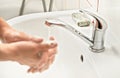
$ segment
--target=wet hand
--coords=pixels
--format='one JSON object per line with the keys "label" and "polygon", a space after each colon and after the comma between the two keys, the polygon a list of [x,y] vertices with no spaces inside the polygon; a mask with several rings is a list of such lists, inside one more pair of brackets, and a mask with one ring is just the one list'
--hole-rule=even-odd
{"label": "wet hand", "polygon": [[[42,59],[38,62],[39,63],[34,66],[29,68],[28,71],[29,72],[35,73],[36,72],[42,72],[48,69],[49,67],[53,62],[55,58],[55,56],[57,52],[57,46],[53,48],[51,48],[42,54],[41,58]],[[51,39],[49,40],[54,41],[54,38],[52,37],[49,38]]]}

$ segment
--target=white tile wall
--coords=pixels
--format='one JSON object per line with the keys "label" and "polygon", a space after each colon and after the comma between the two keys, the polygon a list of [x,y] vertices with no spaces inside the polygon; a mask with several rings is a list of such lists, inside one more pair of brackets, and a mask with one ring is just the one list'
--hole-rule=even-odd
{"label": "white tile wall", "polygon": [[120,33],[119,35],[120,31],[120,22],[119,24],[120,20],[120,0],[101,0],[100,9],[99,13],[103,15],[107,20],[109,28],[110,26],[111,28],[118,37],[120,40]]}
{"label": "white tile wall", "polygon": [[[96,9],[97,4],[96,6],[97,0],[88,0],[90,2],[86,2],[88,1],[86,0],[80,0],[80,7],[83,8],[93,8],[95,11]],[[89,5],[89,3],[90,3],[90,4]],[[91,7],[91,5],[92,5],[92,6]]]}
{"label": "white tile wall", "polygon": [[0,17],[2,17],[6,19],[8,19],[18,15],[19,10],[20,6],[21,0],[0,0]]}
{"label": "white tile wall", "polygon": [[[3,17],[5,19],[9,19],[19,15],[19,11],[21,6],[22,0],[0,0],[0,17]],[[42,1],[40,0],[26,0],[25,9],[24,14],[34,13],[35,12],[43,12],[43,10]],[[48,5],[49,1],[49,0],[46,0]]]}
{"label": "white tile wall", "polygon": [[[2,17],[6,19],[9,19],[19,15],[20,5],[21,7],[22,0],[0,0],[0,17]],[[54,10],[56,10],[57,7],[57,10],[62,10],[75,9],[79,9],[80,1],[78,0],[54,0],[53,9]],[[40,0],[26,0],[26,4],[24,14],[27,14],[37,12],[43,12],[43,10],[42,1]],[[47,3],[48,4],[50,0],[45,0]]]}
{"label": "white tile wall", "polygon": [[53,0],[55,1],[55,5],[57,9],[62,10],[66,10],[75,9],[79,9],[80,7],[80,0]]}

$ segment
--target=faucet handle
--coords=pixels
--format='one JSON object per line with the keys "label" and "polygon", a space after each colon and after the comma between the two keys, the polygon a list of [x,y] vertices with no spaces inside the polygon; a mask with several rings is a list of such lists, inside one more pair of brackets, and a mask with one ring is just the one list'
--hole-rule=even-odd
{"label": "faucet handle", "polygon": [[81,10],[79,11],[87,14],[93,17],[95,21],[94,20],[95,23],[93,27],[94,28],[93,31],[92,37],[93,45],[90,46],[90,49],[94,52],[103,52],[105,48],[104,47],[104,39],[105,31],[107,28],[107,24],[105,20],[100,16],[96,13],[94,13],[90,11],[85,10]]}
{"label": "faucet handle", "polygon": [[87,10],[81,10],[79,11],[87,14],[93,17],[96,21],[94,22],[96,22],[95,27],[96,28],[102,30],[106,30],[107,28],[107,24],[105,20],[98,14]]}

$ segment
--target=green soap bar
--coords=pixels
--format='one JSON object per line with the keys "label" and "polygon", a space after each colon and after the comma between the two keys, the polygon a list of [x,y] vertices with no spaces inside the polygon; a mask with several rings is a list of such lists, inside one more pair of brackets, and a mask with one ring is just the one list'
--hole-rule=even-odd
{"label": "green soap bar", "polygon": [[81,27],[88,26],[90,25],[90,21],[84,20],[80,20],[82,21],[78,21],[77,24],[77,25]]}
{"label": "green soap bar", "polygon": [[90,25],[90,19],[83,13],[73,13],[72,16],[73,19],[77,25],[81,27],[85,27]]}

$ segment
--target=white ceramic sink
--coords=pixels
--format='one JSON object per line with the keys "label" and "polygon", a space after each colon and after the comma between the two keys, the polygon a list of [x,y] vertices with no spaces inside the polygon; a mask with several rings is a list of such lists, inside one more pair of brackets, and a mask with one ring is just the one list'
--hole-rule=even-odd
{"label": "white ceramic sink", "polygon": [[[76,11],[62,11],[64,12],[60,12],[42,13],[26,15],[20,17],[14,18],[8,21],[8,23],[16,29],[22,31],[27,32],[25,33],[31,34],[35,36],[40,36],[48,40],[48,36],[51,35],[55,36],[56,40],[57,41],[59,46],[58,49],[58,53],[54,62],[50,67],[49,69],[42,73],[36,73],[34,74],[28,73],[25,71],[29,68],[26,66],[22,66],[15,62],[0,62],[0,78],[120,78],[120,73],[119,75],[120,69],[120,54],[119,45],[116,38],[115,39],[109,30],[108,30],[105,36],[105,45],[106,49],[104,52],[100,53],[94,53],[89,50],[89,45],[87,44],[82,40],[67,30],[59,27],[56,27],[48,28],[44,23],[47,17],[48,18],[52,18],[56,17],[69,15],[74,12],[78,12]],[[83,61],[81,60],[81,56],[83,56]]]}

